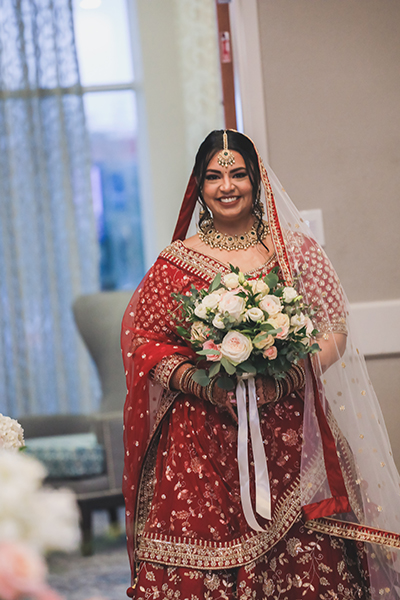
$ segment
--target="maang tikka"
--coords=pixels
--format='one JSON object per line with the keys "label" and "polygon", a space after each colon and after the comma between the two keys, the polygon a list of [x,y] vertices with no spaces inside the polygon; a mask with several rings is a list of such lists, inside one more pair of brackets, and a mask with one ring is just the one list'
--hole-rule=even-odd
{"label": "maang tikka", "polygon": [[223,133],[223,149],[218,153],[217,157],[217,161],[220,166],[225,167],[232,166],[235,162],[235,157],[232,151],[228,150],[228,138],[226,130]]}

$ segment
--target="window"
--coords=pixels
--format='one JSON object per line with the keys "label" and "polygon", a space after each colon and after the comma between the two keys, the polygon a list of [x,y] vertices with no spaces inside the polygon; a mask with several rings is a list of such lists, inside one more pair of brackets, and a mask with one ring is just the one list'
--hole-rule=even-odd
{"label": "window", "polygon": [[106,290],[135,288],[144,274],[145,266],[141,211],[138,159],[138,129],[137,90],[132,49],[130,19],[128,0],[74,0],[74,20],[77,51],[84,96],[86,118],[90,139],[92,162],[91,174],[93,199],[101,254],[100,273],[102,289]]}

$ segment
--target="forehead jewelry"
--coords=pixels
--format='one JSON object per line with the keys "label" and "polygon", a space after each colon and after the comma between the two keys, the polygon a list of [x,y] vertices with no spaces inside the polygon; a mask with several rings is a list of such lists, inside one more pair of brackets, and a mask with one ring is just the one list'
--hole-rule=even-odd
{"label": "forehead jewelry", "polygon": [[225,167],[232,166],[235,162],[235,158],[232,152],[228,148],[228,138],[227,133],[225,130],[223,133],[223,149],[218,153],[217,157],[217,161],[220,166]]}

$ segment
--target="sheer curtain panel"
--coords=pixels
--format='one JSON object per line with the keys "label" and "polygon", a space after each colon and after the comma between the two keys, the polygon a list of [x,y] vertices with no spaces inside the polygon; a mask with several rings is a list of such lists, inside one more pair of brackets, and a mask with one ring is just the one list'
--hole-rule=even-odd
{"label": "sheer curtain panel", "polygon": [[98,249],[91,198],[89,155],[74,38],[71,1],[67,0],[0,0],[0,313],[0,412],[14,416],[29,414],[87,412],[93,409],[96,401],[96,383],[93,370],[74,324],[71,306],[76,296],[98,290]]}

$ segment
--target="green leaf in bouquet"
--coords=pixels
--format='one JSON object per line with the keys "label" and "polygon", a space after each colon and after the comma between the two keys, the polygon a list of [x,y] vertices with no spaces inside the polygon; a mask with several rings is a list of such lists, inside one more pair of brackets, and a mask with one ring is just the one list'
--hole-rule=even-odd
{"label": "green leaf in bouquet", "polygon": [[262,332],[258,334],[253,338],[253,343],[254,345],[264,341],[265,340],[271,335],[270,332]]}
{"label": "green leaf in bouquet", "polygon": [[219,373],[221,367],[221,363],[219,360],[218,362],[214,362],[212,366],[209,369],[208,374],[210,378],[214,376],[218,373]]}
{"label": "green leaf in bouquet", "polygon": [[211,293],[217,289],[221,284],[221,273],[218,273],[212,282],[209,287],[208,292]]}
{"label": "green leaf in bouquet", "polygon": [[236,370],[236,366],[235,366],[224,357],[222,357],[221,360],[221,364],[222,366],[229,375],[231,375],[235,374]]}
{"label": "green leaf in bouquet", "polygon": [[193,375],[193,380],[200,385],[204,387],[207,386],[210,381],[210,377],[208,376],[206,371],[202,369],[198,369]]}
{"label": "green leaf in bouquet", "polygon": [[197,352],[197,354],[201,356],[216,355],[218,356],[220,354],[217,350],[213,349],[203,349]]}
{"label": "green leaf in bouquet", "polygon": [[269,274],[264,277],[264,281],[268,286],[271,289],[275,288],[279,281],[279,278],[273,269]]}
{"label": "green leaf in bouquet", "polygon": [[222,376],[217,379],[217,385],[222,389],[229,391],[233,390],[235,388],[235,384],[233,380],[228,377],[226,377]]}
{"label": "green leaf in bouquet", "polygon": [[232,272],[238,275],[240,272],[240,271],[239,267],[237,267],[229,263],[229,266]]}
{"label": "green leaf in bouquet", "polygon": [[272,324],[265,322],[267,323],[263,323],[260,325],[260,329],[263,331],[272,332],[270,331],[275,329],[274,328]]}
{"label": "green leaf in bouquet", "polygon": [[190,337],[190,335],[188,331],[183,327],[181,326],[177,326],[176,329],[177,333],[182,337],[186,338]]}
{"label": "green leaf in bouquet", "polygon": [[244,373],[248,373],[252,375],[256,375],[257,371],[256,367],[248,360],[241,363],[237,366],[237,370],[239,370]]}
{"label": "green leaf in bouquet", "polygon": [[314,342],[309,348],[309,352],[310,354],[314,354],[321,351],[321,348],[318,343]]}

